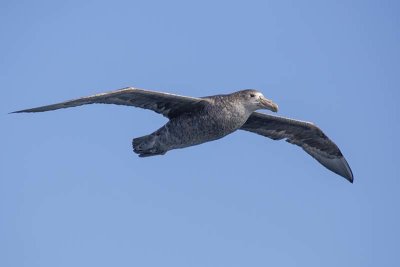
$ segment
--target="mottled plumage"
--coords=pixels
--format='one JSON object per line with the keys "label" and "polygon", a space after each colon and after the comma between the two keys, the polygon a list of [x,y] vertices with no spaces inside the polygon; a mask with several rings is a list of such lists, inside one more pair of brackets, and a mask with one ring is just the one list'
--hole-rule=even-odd
{"label": "mottled plumage", "polygon": [[284,139],[293,144],[300,146],[308,153],[327,168],[353,182],[353,175],[349,166],[339,149],[318,127],[311,123],[255,112],[259,109],[267,109],[277,112],[277,105],[263,96],[260,92],[251,89],[239,91],[231,94],[198,98],[182,96],[133,88],[126,88],[114,91],[81,98],[56,104],[13,112],[13,113],[30,112],[40,112],[95,103],[112,104],[133,106],[152,110],[163,115],[170,120],[159,129],[151,134],[133,139],[132,145],[135,153],[142,157],[166,154],[169,150],[191,146],[221,138],[239,129],[256,133],[275,140]]}

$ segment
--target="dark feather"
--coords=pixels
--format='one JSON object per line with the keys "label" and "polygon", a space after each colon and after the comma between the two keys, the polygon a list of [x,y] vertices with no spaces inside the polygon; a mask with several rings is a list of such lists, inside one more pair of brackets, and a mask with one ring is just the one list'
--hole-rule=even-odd
{"label": "dark feather", "polygon": [[169,118],[175,117],[183,113],[195,111],[202,108],[207,100],[199,98],[182,96],[166,93],[157,92],[134,88],[130,87],[110,92],[93,95],[59,103],[35,108],[27,109],[13,112],[11,113],[34,112],[41,112],[79,106],[89,104],[99,103],[102,104],[111,104],[131,106],[152,110]]}
{"label": "dark feather", "polygon": [[300,121],[287,118],[254,112],[240,129],[248,131],[276,140],[284,139],[288,142],[297,145],[301,147],[309,154],[327,168],[332,171],[342,176],[351,182],[353,182],[353,174],[347,162],[343,156],[337,145],[324,134],[321,129],[309,122]]}

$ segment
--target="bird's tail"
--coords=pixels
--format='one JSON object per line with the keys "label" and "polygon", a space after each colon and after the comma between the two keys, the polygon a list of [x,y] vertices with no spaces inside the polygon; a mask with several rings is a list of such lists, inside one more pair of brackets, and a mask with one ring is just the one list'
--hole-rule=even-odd
{"label": "bird's tail", "polygon": [[150,134],[151,135],[141,136],[143,137],[134,138],[132,142],[133,151],[138,154],[139,154],[139,157],[146,157],[158,155],[162,155],[166,153],[166,151],[162,150],[159,145],[157,139],[158,139],[156,135]]}

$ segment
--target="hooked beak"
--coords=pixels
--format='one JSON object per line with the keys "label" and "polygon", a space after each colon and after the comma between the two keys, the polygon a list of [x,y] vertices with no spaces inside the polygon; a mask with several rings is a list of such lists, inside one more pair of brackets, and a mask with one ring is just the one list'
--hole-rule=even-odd
{"label": "hooked beak", "polygon": [[272,111],[275,112],[279,111],[278,110],[278,105],[271,100],[268,99],[262,96],[259,99],[259,100],[261,107]]}

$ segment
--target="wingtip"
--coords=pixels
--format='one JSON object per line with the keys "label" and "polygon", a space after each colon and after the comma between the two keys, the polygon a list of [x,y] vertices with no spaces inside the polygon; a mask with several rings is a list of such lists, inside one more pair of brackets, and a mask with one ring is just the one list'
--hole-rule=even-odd
{"label": "wingtip", "polygon": [[323,157],[317,154],[314,154],[313,157],[324,166],[331,171],[344,178],[351,183],[355,182],[354,181],[354,178],[353,173],[350,167],[345,158],[341,155],[337,157],[331,158]]}
{"label": "wingtip", "polygon": [[346,178],[352,185],[354,183],[354,179],[352,175],[351,177],[346,177]]}
{"label": "wingtip", "polygon": [[25,113],[34,113],[46,111],[47,110],[42,110],[43,107],[38,107],[40,108],[35,108],[20,110],[7,113],[10,114]]}
{"label": "wingtip", "polygon": [[351,171],[351,176],[348,177],[348,181],[352,184],[354,183],[354,179],[353,174]]}
{"label": "wingtip", "polygon": [[342,175],[344,178],[352,184],[354,183],[354,178],[352,174],[348,176],[344,176]]}
{"label": "wingtip", "polygon": [[351,183],[353,184],[354,180],[353,172],[352,171],[348,163],[344,157],[341,158],[342,166],[345,168],[342,168],[340,175],[342,176]]}
{"label": "wingtip", "polygon": [[19,111],[15,111],[7,113],[10,114],[15,114],[20,113],[24,113],[29,112],[25,110],[21,110]]}

